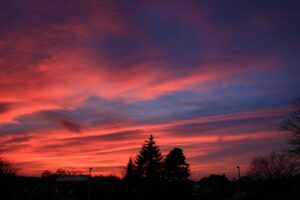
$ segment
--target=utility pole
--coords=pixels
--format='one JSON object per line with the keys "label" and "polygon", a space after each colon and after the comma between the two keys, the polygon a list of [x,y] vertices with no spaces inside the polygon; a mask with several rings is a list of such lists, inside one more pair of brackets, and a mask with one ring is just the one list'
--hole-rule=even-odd
{"label": "utility pole", "polygon": [[89,169],[89,175],[91,178],[92,173],[91,175],[93,168],[91,166]]}
{"label": "utility pole", "polygon": [[240,180],[240,167],[239,166],[235,167],[237,168],[238,174],[238,180]]}
{"label": "utility pole", "polygon": [[87,180],[88,186],[88,200],[92,199],[91,198],[91,185],[90,184],[91,180],[90,180],[92,173],[92,169],[94,168],[90,167],[89,170],[89,179]]}

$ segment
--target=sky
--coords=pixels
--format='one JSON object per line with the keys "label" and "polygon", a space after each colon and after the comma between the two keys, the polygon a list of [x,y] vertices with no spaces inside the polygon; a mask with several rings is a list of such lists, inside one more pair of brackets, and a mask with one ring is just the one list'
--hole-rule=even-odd
{"label": "sky", "polygon": [[278,124],[292,110],[295,97],[299,96],[300,74],[300,25],[299,1],[235,0],[171,0],[115,0],[0,0],[0,151],[20,168],[19,174],[38,177],[42,171],[68,167],[87,172],[89,167],[93,167],[93,174],[111,174],[122,176],[129,157],[135,157],[145,140],[152,133],[164,156],[174,147],[182,148],[190,165],[194,179],[214,173],[236,177],[236,165],[241,166],[241,174],[245,174],[250,161],[255,156],[268,154],[273,150],[284,148],[286,134],[278,130]]}

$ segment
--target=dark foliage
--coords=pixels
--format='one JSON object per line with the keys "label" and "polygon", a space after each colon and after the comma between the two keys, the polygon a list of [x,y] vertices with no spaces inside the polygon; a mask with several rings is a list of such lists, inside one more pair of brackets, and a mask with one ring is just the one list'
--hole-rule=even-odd
{"label": "dark foliage", "polygon": [[186,160],[185,156],[183,153],[182,149],[178,148],[174,148],[174,149],[169,152],[169,153],[166,157],[163,164],[163,177],[168,180],[171,181],[179,181],[186,180],[190,175],[189,163],[188,165],[185,160]]}

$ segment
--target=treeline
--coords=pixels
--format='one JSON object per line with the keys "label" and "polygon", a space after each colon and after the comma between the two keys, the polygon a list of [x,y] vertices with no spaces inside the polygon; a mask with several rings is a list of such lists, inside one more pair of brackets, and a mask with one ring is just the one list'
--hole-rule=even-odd
{"label": "treeline", "polygon": [[78,170],[75,168],[58,168],[55,172],[49,171],[51,170],[44,170],[46,171],[42,172],[41,177],[50,177],[67,176],[76,176],[83,175],[83,173],[79,170]]}
{"label": "treeline", "polygon": [[[190,175],[190,169],[185,156],[182,149],[178,148],[173,148],[164,158],[162,155],[158,145],[156,145],[153,135],[149,135],[151,136],[146,140],[138,154],[134,160],[130,157],[127,165],[125,169],[125,174],[123,178],[124,180],[128,181],[149,180],[162,179],[170,181],[180,181],[187,180]],[[54,172],[47,170],[43,171],[40,177],[45,177],[72,176],[87,175],[81,171],[74,168],[59,168]]]}
{"label": "treeline", "polygon": [[[152,135],[145,141],[138,153],[134,158],[129,158],[128,164],[125,168],[125,175],[122,179],[112,176],[88,176],[79,171],[74,168],[59,169],[54,172],[48,171],[44,171],[41,177],[27,177],[17,176],[17,169],[14,164],[0,155],[0,189],[1,187],[0,197],[4,199],[37,200],[42,199],[46,200],[63,199],[73,200],[82,199],[176,199],[197,199],[212,200],[216,199],[225,200],[233,200],[242,199],[246,200],[259,199],[289,200],[300,199],[300,103],[300,98],[295,103],[295,110],[284,119],[280,125],[280,130],[287,132],[287,148],[277,151],[273,151],[268,155],[258,156],[252,159],[249,165],[246,175],[234,181],[230,181],[225,175],[212,175],[203,178],[198,181],[190,180],[190,169],[185,156],[183,150],[179,148],[173,148],[167,155],[163,156]],[[68,179],[60,179],[62,177]]]}

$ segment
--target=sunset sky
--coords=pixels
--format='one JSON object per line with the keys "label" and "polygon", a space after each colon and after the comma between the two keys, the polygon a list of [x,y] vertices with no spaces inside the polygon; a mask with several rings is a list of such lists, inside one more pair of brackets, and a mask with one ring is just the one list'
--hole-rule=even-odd
{"label": "sunset sky", "polygon": [[285,115],[291,111],[295,97],[300,95],[300,50],[299,1],[207,0],[159,0],[125,0],[119,1],[101,0],[0,0],[0,151],[20,168],[19,174],[38,177],[45,169],[54,171],[58,168],[71,167],[84,171],[93,166],[93,174],[113,174],[122,176],[126,164],[130,156],[135,157],[147,137],[152,133],[164,155],[174,147],[182,148],[192,169],[192,178],[196,179],[211,173],[225,174],[232,177],[236,176],[236,166],[240,165],[243,176],[252,157],[267,154],[273,150],[284,147],[285,133],[278,131],[278,124]]}

